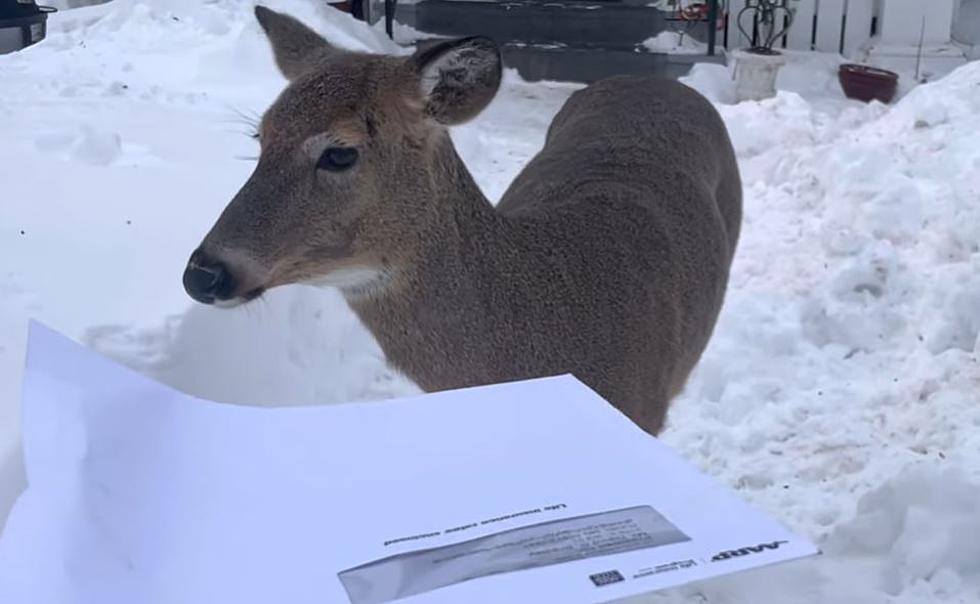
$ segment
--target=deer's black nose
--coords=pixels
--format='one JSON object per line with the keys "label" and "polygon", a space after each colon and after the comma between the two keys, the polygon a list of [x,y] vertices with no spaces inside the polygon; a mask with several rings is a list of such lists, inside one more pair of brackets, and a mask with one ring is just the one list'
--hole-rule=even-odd
{"label": "deer's black nose", "polygon": [[183,276],[183,284],[186,291],[194,300],[206,304],[211,304],[218,300],[228,300],[235,290],[234,279],[223,263],[210,257],[199,249],[191,255]]}

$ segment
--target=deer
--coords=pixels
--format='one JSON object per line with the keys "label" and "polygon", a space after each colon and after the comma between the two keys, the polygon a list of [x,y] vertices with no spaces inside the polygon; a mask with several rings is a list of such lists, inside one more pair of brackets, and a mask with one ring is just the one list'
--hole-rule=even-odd
{"label": "deer", "polygon": [[182,279],[187,294],[200,303],[229,307],[247,303],[274,287],[295,283],[336,288],[382,348],[387,363],[426,393],[568,374],[590,387],[646,432],[655,436],[662,430],[669,405],[681,391],[710,340],[723,304],[741,224],[742,190],[739,170],[726,127],[714,106],[695,90],[677,81],[649,76],[615,76],[575,90],[551,121],[543,147],[518,174],[496,205],[485,197],[453,145],[448,129],[472,120],[496,97],[503,76],[500,48],[486,36],[446,39],[419,45],[413,54],[396,56],[340,50],[294,17],[258,5],[254,12],[287,85],[262,116],[258,126],[259,155],[253,172],[190,256]]}

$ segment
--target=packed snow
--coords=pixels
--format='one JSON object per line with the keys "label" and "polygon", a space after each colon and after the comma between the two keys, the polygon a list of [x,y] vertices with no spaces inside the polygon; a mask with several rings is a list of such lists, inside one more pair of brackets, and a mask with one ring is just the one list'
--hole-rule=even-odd
{"label": "packed snow", "polygon": [[674,54],[705,54],[707,51],[707,45],[697,40],[683,31],[665,30],[643,42],[643,46],[649,50],[654,52]]}
{"label": "packed snow", "polygon": [[[716,103],[731,132],[745,183],[745,222],[725,308],[709,348],[684,393],[675,401],[663,440],[705,471],[821,545],[822,557],[647,596],[641,602],[739,604],[763,600],[791,604],[915,604],[980,602],[980,144],[980,62],[971,63],[937,81],[909,90],[892,107],[847,101],[836,83],[837,56],[792,53],[774,99],[731,105],[731,74],[724,66],[701,65],[685,80]],[[23,485],[18,454],[18,403],[27,321],[31,316],[153,377],[199,396],[240,404],[290,405],[378,399],[416,392],[415,386],[386,367],[378,346],[334,291],[297,286],[271,291],[261,301],[234,311],[192,305],[180,287],[185,259],[251,171],[257,148],[250,135],[253,121],[284,85],[248,5],[232,0],[117,0],[105,5],[64,11],[51,17],[48,40],[24,52],[0,57],[0,168],[4,174],[0,207],[0,491],[0,518]],[[480,119],[453,132],[458,148],[488,196],[495,200],[541,144],[550,118],[576,86],[525,83],[508,71],[500,96]],[[376,30],[330,8],[301,0],[283,0],[270,5],[292,12],[347,49],[404,53]]]}

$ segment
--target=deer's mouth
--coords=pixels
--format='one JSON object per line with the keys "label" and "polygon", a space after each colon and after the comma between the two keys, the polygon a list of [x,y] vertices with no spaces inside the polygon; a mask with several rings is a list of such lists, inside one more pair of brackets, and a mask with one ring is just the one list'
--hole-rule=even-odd
{"label": "deer's mouth", "polygon": [[239,296],[223,300],[217,299],[210,304],[218,308],[229,309],[238,307],[246,304],[262,296],[265,292],[266,288],[259,287],[250,290]]}
{"label": "deer's mouth", "polygon": [[265,292],[265,288],[261,287],[257,287],[248,291],[239,298],[245,302],[249,302],[258,298],[262,296]]}

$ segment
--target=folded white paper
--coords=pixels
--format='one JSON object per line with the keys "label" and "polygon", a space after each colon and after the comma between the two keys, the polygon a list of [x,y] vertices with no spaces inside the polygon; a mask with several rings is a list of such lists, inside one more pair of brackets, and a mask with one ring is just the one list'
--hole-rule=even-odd
{"label": "folded white paper", "polygon": [[647,435],[584,385],[568,376],[441,393],[379,403],[293,408],[256,408],[221,405],[181,394],[113,363],[36,324],[31,329],[23,397],[25,461],[30,487],[17,503],[0,542],[0,602],[40,604],[323,604],[556,602],[573,604],[600,602],[813,554],[815,547],[753,509],[682,461],[659,441]]}

